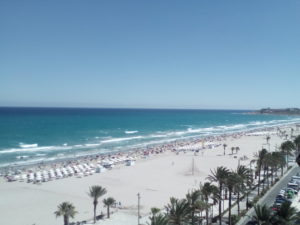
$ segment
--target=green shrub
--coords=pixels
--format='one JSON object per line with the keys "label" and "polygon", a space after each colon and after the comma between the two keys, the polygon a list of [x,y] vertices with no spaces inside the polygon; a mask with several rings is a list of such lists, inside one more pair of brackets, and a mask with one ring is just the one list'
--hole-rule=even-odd
{"label": "green shrub", "polygon": [[235,215],[231,215],[231,219],[232,225],[238,224],[236,223],[240,220],[240,216],[233,214]]}
{"label": "green shrub", "polygon": [[249,208],[249,209],[253,207],[254,203],[252,201],[248,201],[247,207]]}
{"label": "green shrub", "polygon": [[240,212],[240,217],[241,217],[245,216],[248,210],[245,209]]}

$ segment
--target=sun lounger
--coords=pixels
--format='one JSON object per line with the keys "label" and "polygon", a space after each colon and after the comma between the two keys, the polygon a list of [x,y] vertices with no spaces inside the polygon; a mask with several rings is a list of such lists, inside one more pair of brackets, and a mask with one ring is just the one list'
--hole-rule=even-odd
{"label": "sun lounger", "polygon": [[34,173],[30,173],[28,177],[28,182],[33,182],[34,180]]}
{"label": "sun lounger", "polygon": [[20,181],[23,182],[23,181],[27,180],[27,175],[25,174],[21,174],[20,177]]}
{"label": "sun lounger", "polygon": [[77,177],[80,178],[84,177],[83,176],[83,174],[84,173],[81,172],[77,173]]}

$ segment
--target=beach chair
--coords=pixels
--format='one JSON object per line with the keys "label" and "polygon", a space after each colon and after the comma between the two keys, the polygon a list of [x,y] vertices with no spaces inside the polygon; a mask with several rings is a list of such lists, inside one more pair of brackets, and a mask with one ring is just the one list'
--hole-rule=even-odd
{"label": "beach chair", "polygon": [[34,181],[34,173],[30,173],[28,177],[28,181],[29,183]]}
{"label": "beach chair", "polygon": [[83,177],[83,173],[82,172],[78,172],[80,173],[77,173],[77,178],[82,178]]}
{"label": "beach chair", "polygon": [[20,177],[20,182],[25,182],[23,181],[27,180],[27,175],[25,174],[21,174]]}

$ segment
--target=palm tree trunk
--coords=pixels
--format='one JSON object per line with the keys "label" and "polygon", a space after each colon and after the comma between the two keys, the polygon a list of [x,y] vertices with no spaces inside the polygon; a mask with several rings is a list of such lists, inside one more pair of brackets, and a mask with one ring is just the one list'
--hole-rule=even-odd
{"label": "palm tree trunk", "polygon": [[222,215],[221,217],[222,209],[222,186],[220,183],[219,187],[219,191],[220,197],[221,198],[219,202],[219,225],[222,225],[222,220],[221,222],[222,217],[221,219]]}
{"label": "palm tree trunk", "polygon": [[[208,207],[205,209],[205,213],[207,214],[205,214],[206,224],[208,225],[208,213],[209,207]],[[205,201],[208,206],[208,197],[208,196],[205,196]]]}
{"label": "palm tree trunk", "polygon": [[275,184],[274,183],[274,172],[273,174],[274,170],[274,167],[271,167],[271,177],[272,181],[271,179],[271,185]]}
{"label": "palm tree trunk", "polygon": [[194,208],[191,213],[192,219],[191,223],[193,224],[191,225],[194,225],[195,221],[195,213]]}
{"label": "palm tree trunk", "polygon": [[207,208],[206,211],[206,224],[208,225],[209,223],[209,215],[208,217],[209,212],[209,208]]}
{"label": "palm tree trunk", "polygon": [[246,194],[246,210],[248,210],[249,198],[249,191],[247,191]]}
{"label": "palm tree trunk", "polygon": [[260,193],[260,178],[261,174],[260,176],[261,171],[259,168],[258,174],[259,172],[258,177],[258,196]]}
{"label": "palm tree trunk", "polygon": [[231,225],[231,198],[232,192],[233,191],[229,190],[229,215],[228,213],[229,217],[228,219],[229,225]]}
{"label": "palm tree trunk", "polygon": [[110,218],[110,208],[108,204],[107,209],[107,217]]}
{"label": "palm tree trunk", "polygon": [[265,176],[266,172],[265,174],[266,171],[264,167],[263,172],[263,177],[262,190],[264,190],[265,186]]}
{"label": "palm tree trunk", "polygon": [[94,223],[96,223],[96,210],[97,204],[94,203]]}
{"label": "palm tree trunk", "polygon": [[67,220],[69,220],[68,216],[64,215],[64,225],[69,225],[69,221]]}
{"label": "palm tree trunk", "polygon": [[214,216],[214,207],[213,209],[214,205],[212,205],[212,215],[211,222],[213,217],[214,218],[213,214]]}
{"label": "palm tree trunk", "polygon": [[225,196],[224,195],[226,201],[228,198],[228,190],[225,186],[224,191],[225,192],[224,194]]}
{"label": "palm tree trunk", "polygon": [[[200,219],[202,225],[203,218],[202,220],[203,211],[200,211]],[[197,225],[197,224],[196,223],[196,225]]]}
{"label": "palm tree trunk", "polygon": [[238,190],[237,195],[237,199],[238,211],[238,215],[240,215],[240,193]]}
{"label": "palm tree trunk", "polygon": [[268,166],[266,170],[267,178],[267,188],[269,188],[269,170]]}

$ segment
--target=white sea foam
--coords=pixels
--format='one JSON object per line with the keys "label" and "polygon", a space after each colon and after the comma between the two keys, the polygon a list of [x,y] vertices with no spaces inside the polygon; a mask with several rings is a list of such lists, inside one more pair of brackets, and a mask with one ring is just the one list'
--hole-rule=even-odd
{"label": "white sea foam", "polygon": [[134,131],[125,131],[126,134],[134,134],[139,132],[136,130],[132,130]]}
{"label": "white sea foam", "polygon": [[198,129],[188,128],[187,133],[201,133],[211,131],[213,131],[217,129],[214,127],[209,127],[207,128],[200,128]]}
{"label": "white sea foam", "polygon": [[37,143],[31,144],[18,143],[20,144],[18,145],[22,148],[31,148],[38,147],[38,144]]}
{"label": "white sea foam", "polygon": [[140,139],[144,137],[140,136],[133,136],[135,137],[120,138],[114,138],[106,140],[101,141],[101,143],[109,143],[118,142],[127,141],[135,139]]}
{"label": "white sea foam", "polygon": [[66,150],[71,149],[71,147],[57,146],[46,146],[42,147],[28,148],[15,148],[3,150],[0,151],[0,154],[14,153],[18,152],[29,153],[34,152],[45,151],[62,150]]}
{"label": "white sea foam", "polygon": [[256,121],[249,123],[249,125],[252,125],[256,126],[268,124],[268,122],[266,121]]}
{"label": "white sea foam", "polygon": [[74,145],[74,147],[78,148],[85,147],[83,145]]}
{"label": "white sea foam", "polygon": [[90,144],[86,144],[83,146],[90,147],[96,147],[101,145],[101,143],[92,143]]}
{"label": "white sea foam", "polygon": [[[297,119],[289,120],[282,120],[260,121],[255,121],[243,124],[226,125],[210,127],[198,128],[193,128],[189,127],[187,130],[183,131],[158,132],[156,132],[160,134],[156,134],[150,135],[150,138],[161,138],[168,137],[185,136],[191,138],[189,137],[198,137],[194,135],[192,136],[190,135],[193,134],[198,134],[204,136],[215,134],[220,134],[224,132],[244,131],[254,129],[268,127],[272,127],[280,125],[293,123],[298,122],[300,122],[300,118],[295,118]],[[166,143],[170,139],[165,139]]]}
{"label": "white sea foam", "polygon": [[235,124],[237,125],[225,126],[218,126],[218,128],[220,128],[224,130],[235,130],[243,128],[247,127],[246,126],[245,124]]}
{"label": "white sea foam", "polygon": [[143,147],[149,145],[153,145],[166,143],[171,142],[178,140],[178,138],[171,138],[167,139],[159,140],[149,141],[141,143],[131,146],[133,148]]}
{"label": "white sea foam", "polygon": [[195,134],[204,135],[206,136],[212,134],[219,134],[224,132],[241,131],[267,127],[272,127],[280,125],[293,123],[298,122],[300,122],[300,118],[297,118],[293,120],[282,120],[260,121],[255,121],[243,124],[225,125],[216,126],[212,127],[197,128],[193,128],[189,127],[187,130],[183,131],[179,131],[161,132],[163,134],[157,134],[151,135],[151,137],[155,138],[155,137],[159,138],[177,136],[182,136],[191,137],[190,134]]}
{"label": "white sea foam", "polygon": [[169,136],[166,134],[152,134],[154,135],[150,135],[149,138],[161,138]]}

